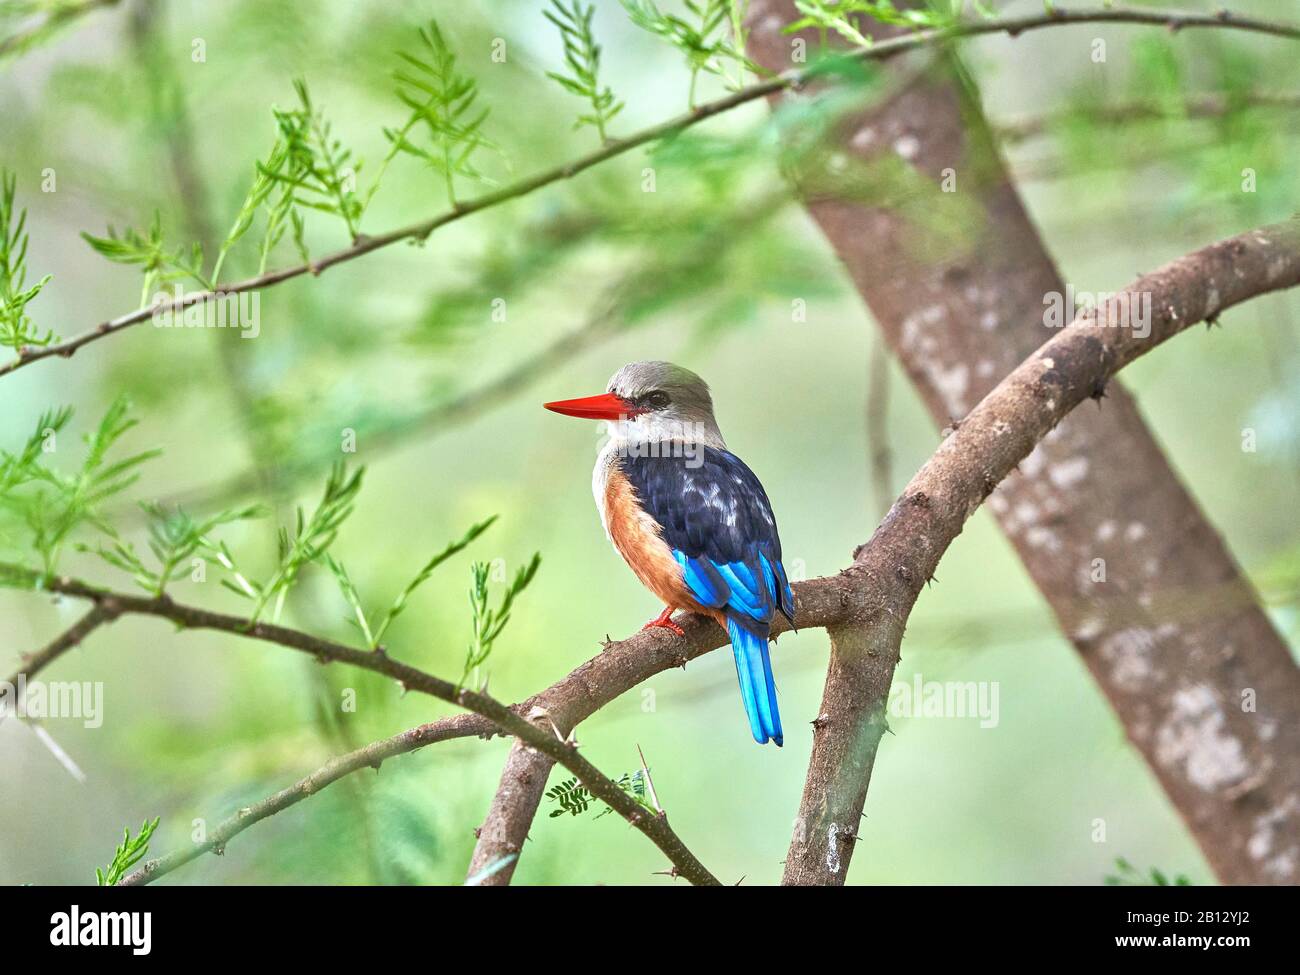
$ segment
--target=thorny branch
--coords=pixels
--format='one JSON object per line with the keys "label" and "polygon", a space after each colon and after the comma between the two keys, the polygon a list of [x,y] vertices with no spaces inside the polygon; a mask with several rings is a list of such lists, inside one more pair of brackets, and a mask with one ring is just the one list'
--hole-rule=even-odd
{"label": "thorny branch", "polygon": [[[390,658],[387,653],[361,650],[285,627],[184,605],[164,596],[151,598],[119,593],[67,577],[44,578],[25,567],[0,562],[0,572],[12,580],[52,592],[108,605],[116,615],[142,615],[166,619],[186,629],[211,629],[282,646],[314,656],[320,663],[343,662],[396,679],[404,689],[419,691],[475,712],[504,732],[513,735],[568,768],[591,793],[618,812],[665,853],[677,874],[696,884],[715,885],[719,883],[680,840],[668,824],[666,815],[652,815],[583,757],[575,744],[557,737],[549,727],[534,724],[486,694],[468,690]],[[148,877],[148,863],[138,871]]]}
{"label": "thorny branch", "polygon": [[[1075,406],[1087,399],[1102,397],[1107,381],[1125,365],[1185,329],[1251,297],[1300,284],[1300,217],[1288,222],[1227,239],[1179,259],[1138,280],[1097,310],[1082,314],[1002,380],[954,429],[905,489],[849,571],[863,573],[880,594],[877,610],[831,632],[834,662],[828,674],[800,811],[786,866],[786,883],[842,883],[851,858],[877,748],[886,726],[885,706],[905,624],[913,603],[964,524],[990,493]],[[1145,294],[1153,310],[1150,335],[1142,338],[1128,315]]]}

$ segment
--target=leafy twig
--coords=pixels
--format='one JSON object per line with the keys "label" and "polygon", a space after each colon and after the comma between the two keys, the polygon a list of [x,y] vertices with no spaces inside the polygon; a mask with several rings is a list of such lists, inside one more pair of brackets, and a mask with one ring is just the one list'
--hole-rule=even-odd
{"label": "leafy twig", "polygon": [[1115,864],[1118,873],[1107,875],[1104,879],[1105,884],[1111,886],[1190,886],[1192,881],[1184,875],[1176,874],[1172,879],[1156,867],[1152,867],[1148,873],[1144,874],[1123,857],[1116,859]]}
{"label": "leafy twig", "polygon": [[[550,811],[550,819],[567,814],[575,817],[584,814],[597,801],[592,795],[576,778],[568,778],[546,791],[545,796],[558,804],[560,808]],[[651,813],[657,815],[661,812],[647,797],[648,778],[644,768],[630,773],[625,773],[616,780],[617,786],[641,806]],[[607,806],[596,815],[597,819],[614,811],[611,807]]]}
{"label": "leafy twig", "polygon": [[47,274],[30,287],[26,287],[26,262],[28,238],[25,228],[27,211],[23,209],[15,214],[16,175],[7,171],[0,171],[0,343],[17,351],[29,346],[47,346],[58,339],[53,332],[47,331],[42,334],[26,313],[26,308],[52,278]]}
{"label": "leafy twig", "polygon": [[470,601],[474,625],[473,638],[468,648],[464,669],[458,686],[464,686],[473,671],[485,663],[492,651],[495,642],[508,622],[515,598],[525,590],[535,576],[541,561],[540,554],[535,553],[527,565],[518,570],[501,600],[500,605],[494,609],[490,605],[488,584],[490,565],[476,562],[472,568],[473,582],[470,592]]}
{"label": "leafy twig", "polygon": [[160,818],[150,821],[145,821],[136,837],[132,838],[129,828],[125,829],[123,842],[118,845],[111,863],[103,870],[96,868],[95,873],[98,886],[114,886],[147,854],[149,841],[159,824]]}
{"label": "leafy twig", "polygon": [[[455,176],[487,181],[470,160],[478,148],[496,148],[480,131],[490,111],[486,108],[479,111],[474,107],[478,92],[477,81],[457,70],[457,59],[436,21],[431,20],[428,27],[419,30],[424,49],[420,55],[398,52],[408,69],[395,72],[398,97],[412,112],[401,128],[383,130],[392,145],[388,159],[400,151],[420,160],[442,175],[450,205],[456,207]],[[410,135],[421,123],[427,128],[433,149],[425,149],[411,141]]]}
{"label": "leafy twig", "polygon": [[497,516],[493,516],[472,526],[462,538],[452,542],[429,560],[395,598],[372,631],[368,617],[355,587],[343,564],[327,554],[326,562],[339,584],[341,592],[353,611],[353,619],[371,649],[379,649],[383,638],[392,622],[405,608],[414,591],[429,579],[434,570],[446,560],[464,549],[496,521]]}
{"label": "leafy twig", "polygon": [[31,548],[39,555],[47,575],[53,574],[64,546],[76,528],[86,523],[108,530],[97,510],[102,502],[132,486],[139,477],[138,466],[161,453],[157,448],[110,461],[109,450],[138,422],[129,416],[129,406],[124,397],[112,403],[97,428],[85,437],[86,453],[76,474],[68,476],[45,464],[42,455],[53,450],[57,437],[72,415],[70,408],[44,414],[19,454],[0,452],[0,505],[16,515],[28,531]]}
{"label": "leafy twig", "polygon": [[254,581],[236,567],[235,560],[224,543],[215,543],[207,537],[202,538],[201,546],[232,574],[232,579],[223,579],[221,584],[237,594],[254,601],[250,617],[256,623],[271,600],[275,600],[274,618],[279,619],[285,597],[303,567],[311,562],[323,559],[328,549],[335,539],[340,526],[352,512],[356,497],[360,489],[365,468],[359,468],[349,475],[344,464],[340,462],[334,466],[328,479],[321,501],[309,517],[301,506],[296,509],[295,526],[292,533],[285,529],[280,530],[278,542],[279,557],[277,567],[267,581],[261,583]]}
{"label": "leafy twig", "polygon": [[554,10],[544,10],[544,16],[560,30],[563,42],[565,59],[571,74],[548,71],[547,75],[571,93],[587,100],[591,106],[591,112],[579,115],[574,128],[589,125],[596,127],[602,145],[607,141],[607,125],[625,107],[622,101],[617,100],[609,86],[601,87],[599,79],[601,48],[596,42],[592,28],[595,5],[583,7],[580,0],[573,0],[567,8],[562,0],[552,0]]}
{"label": "leafy twig", "polygon": [[[655,124],[622,139],[612,141],[590,153],[526,177],[431,217],[378,235],[361,237],[348,247],[315,260],[263,273],[225,287],[222,294],[236,294],[273,286],[310,273],[315,274],[399,242],[424,239],[441,227],[572,177],[619,155],[676,134],[735,108],[804,83],[825,71],[815,64],[804,70],[791,70],[750,85],[676,117]],[[948,42],[958,38],[1006,33],[1016,35],[1044,28],[1086,23],[1122,23],[1157,25],[1172,28],[1228,29],[1300,39],[1300,28],[1290,24],[1234,15],[1227,19],[1217,15],[1141,8],[1106,7],[1071,11],[1058,8],[1054,15],[1020,15],[960,23],[947,30],[924,31],[890,38],[852,53],[857,60],[878,60],[907,51]],[[161,308],[145,306],[103,322],[71,338],[42,348],[19,350],[18,357],[0,366],[0,377],[52,356],[69,357],[82,347],[150,319],[157,311],[177,311],[218,298],[214,291],[188,294]]]}
{"label": "leafy twig", "polygon": [[300,252],[304,250],[301,234],[301,218],[294,208],[300,206],[331,214],[343,220],[351,239],[357,239],[357,224],[364,206],[355,191],[359,161],[354,163],[352,153],[333,135],[331,124],[313,102],[305,79],[297,79],[292,83],[299,102],[297,109],[274,109],[280,143],[265,163],[259,163],[258,170],[264,177],[289,189],[290,195],[282,198],[272,212],[280,215],[277,226],[282,227],[285,214],[292,219]]}
{"label": "leafy twig", "polygon": [[730,25],[739,23],[739,16],[733,16],[733,0],[684,0],[685,8],[694,21],[661,10],[653,0],[620,0],[631,20],[638,27],[663,39],[684,53],[690,73],[688,105],[694,110],[698,77],[701,71],[725,76],[725,63],[731,62],[756,73],[763,73],[763,69],[750,60],[743,52],[743,36],[728,37],[725,29]]}
{"label": "leafy twig", "polygon": [[139,266],[143,275],[140,305],[147,306],[151,303],[150,295],[158,285],[186,279],[194,279],[202,288],[211,289],[214,283],[204,275],[202,245],[194,241],[187,254],[183,247],[169,248],[164,238],[160,213],[156,211],[148,228],[143,231],[128,227],[119,235],[116,229],[110,225],[107,237],[97,237],[84,231],[81,236],[96,252],[111,262]]}
{"label": "leafy twig", "polygon": [[129,573],[140,588],[156,596],[162,596],[170,582],[180,575],[182,565],[195,556],[200,549],[211,546],[210,533],[220,525],[261,516],[266,511],[258,504],[224,511],[197,521],[179,507],[169,513],[160,503],[142,502],[140,506],[150,518],[148,546],[160,566],[157,570],[149,568],[138,555],[133,544],[121,538],[111,528],[107,531],[113,541],[110,547],[99,546],[93,551],[110,564]]}

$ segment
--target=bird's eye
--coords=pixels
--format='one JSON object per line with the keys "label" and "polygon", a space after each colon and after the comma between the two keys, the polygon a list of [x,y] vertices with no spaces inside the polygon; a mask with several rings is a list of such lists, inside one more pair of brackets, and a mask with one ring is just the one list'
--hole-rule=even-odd
{"label": "bird's eye", "polygon": [[669,395],[662,391],[653,391],[646,395],[644,401],[646,405],[653,409],[661,409],[669,405],[671,401]]}

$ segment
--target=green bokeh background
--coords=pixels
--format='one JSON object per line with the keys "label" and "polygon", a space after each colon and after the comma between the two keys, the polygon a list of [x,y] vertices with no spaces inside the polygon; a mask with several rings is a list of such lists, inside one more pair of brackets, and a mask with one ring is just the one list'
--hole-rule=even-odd
{"label": "green bokeh background", "polygon": [[[770,157],[756,153],[733,180],[716,144],[764,130],[768,110],[756,103],[707,125],[683,164],[634,152],[577,179],[440,229],[423,247],[398,246],[261,293],[261,335],[253,342],[215,331],[137,329],[4,378],[0,436],[12,448],[48,406],[74,404],[77,437],[125,390],[141,419],[127,446],[165,449],[133,491],[138,498],[188,496],[262,462],[337,455],[343,429],[354,428],[367,486],[336,547],[368,602],[382,604],[443,544],[489,513],[501,521],[423,587],[388,639],[392,655],[440,675],[458,675],[471,631],[466,594],[475,558],[513,572],[536,550],[545,560],[487,667],[494,696],[514,701],[555,680],[659,611],[603,538],[588,489],[598,430],[542,411],[541,401],[594,392],[627,360],[672,358],[709,379],[727,441],[763,479],[780,521],[787,564],[798,578],[835,573],[874,526],[864,402],[874,325],[816,228],[792,205],[753,228],[753,201],[782,184]],[[502,148],[483,168],[503,182],[593,149],[594,134],[570,129],[580,105],[543,76],[558,65],[558,44],[537,3],[166,2],[134,39],[135,5],[94,14],[22,58],[0,62],[0,164],[14,171],[29,218],[32,272],[56,275],[30,313],[65,337],[136,306],[139,277],[91,252],[78,233],[146,223],[157,207],[172,240],[191,239],[168,163],[175,108],[157,92],[181,91],[212,223],[225,229],[273,135],[270,107],[292,101],[291,79],[302,75],[369,175],[402,111],[391,95],[395,51],[411,49],[417,26],[436,14],[492,109],[486,131]],[[875,766],[853,883],[1101,883],[1118,857],[1212,883],[1206,865],[988,515],[980,512],[953,546],[910,621],[897,679],[998,681],[1001,721],[989,730],[973,719],[896,719]],[[187,844],[194,819],[211,823],[301,777],[341,750],[453,711],[383,680],[220,634],[177,634],[159,620],[125,619],[59,661],[44,678],[104,682],[104,726],[53,720],[49,730],[89,775],[79,785],[17,721],[0,723],[0,883],[84,883],[110,858],[123,826],[161,815],[155,852]],[[1121,128],[1070,118],[1049,137],[1007,149],[1027,205],[1067,280],[1082,290],[1110,290],[1180,253],[1295,210],[1299,112],[1251,112],[1224,124],[1186,119]],[[1222,330],[1190,332],[1124,374],[1169,458],[1267,599],[1275,620],[1294,645],[1300,557],[1300,298],[1271,296],[1224,314]],[[677,831],[721,879],[777,882],[802,785],[828,649],[823,631],[782,637],[774,655],[787,733],[784,749],[755,747],[746,731],[729,654],[716,653],[650,680],[579,727],[585,754],[612,775],[635,768],[640,745]],[[506,740],[444,742],[343,781],[166,878],[173,883],[460,883],[508,747]],[[1300,74],[1293,41],[1217,33],[1084,26],[963,45],[991,119],[1230,87],[1295,92]],[[712,236],[719,255],[618,315],[619,327],[466,421],[384,440],[373,431],[489,382],[587,320],[609,280]],[[545,802],[519,866],[516,883],[668,883],[660,854],[616,817],[552,818]],[[633,28],[613,0],[597,0],[610,83],[628,104],[613,129],[623,135],[685,108],[687,75],[678,53]],[[72,601],[0,593],[0,657],[5,671],[84,611]],[[399,158],[362,224],[372,234],[443,210],[440,180]],[[897,491],[939,441],[905,377],[891,366],[888,425]],[[289,601],[292,624],[352,640],[332,578],[316,570]],[[222,536],[259,570],[270,563],[275,528],[266,520],[227,529]],[[177,585],[176,598],[238,612],[213,566],[205,583]],[[63,569],[126,588],[130,581],[92,557],[72,552]],[[309,225],[315,254],[347,245],[341,226],[323,216]],[[604,228],[574,243],[546,234],[580,217]],[[1258,16],[1295,15],[1293,2],[1237,3]],[[316,500],[317,474],[277,504]],[[1257,169],[1258,192],[1240,193],[1242,168]],[[642,167],[657,165],[656,193],[642,193]],[[790,322],[793,298],[808,301],[807,322]],[[1094,38],[1107,41],[1105,64],[1089,59]],[[493,38],[506,40],[506,63],[491,62]],[[356,691],[356,713],[338,713],[346,689]],[[39,192],[44,169],[57,173],[57,191]],[[496,297],[507,300],[507,321],[489,317]],[[1256,431],[1258,450],[1242,451],[1245,428]]]}

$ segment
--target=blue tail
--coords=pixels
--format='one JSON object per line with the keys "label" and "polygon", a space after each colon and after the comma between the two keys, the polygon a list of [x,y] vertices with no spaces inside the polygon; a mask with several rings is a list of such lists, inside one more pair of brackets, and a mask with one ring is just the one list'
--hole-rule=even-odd
{"label": "blue tail", "polygon": [[779,747],[784,743],[771,665],[767,638],[751,632],[728,618],[728,629],[733,649],[743,702],[755,741],[763,745],[770,739]]}

